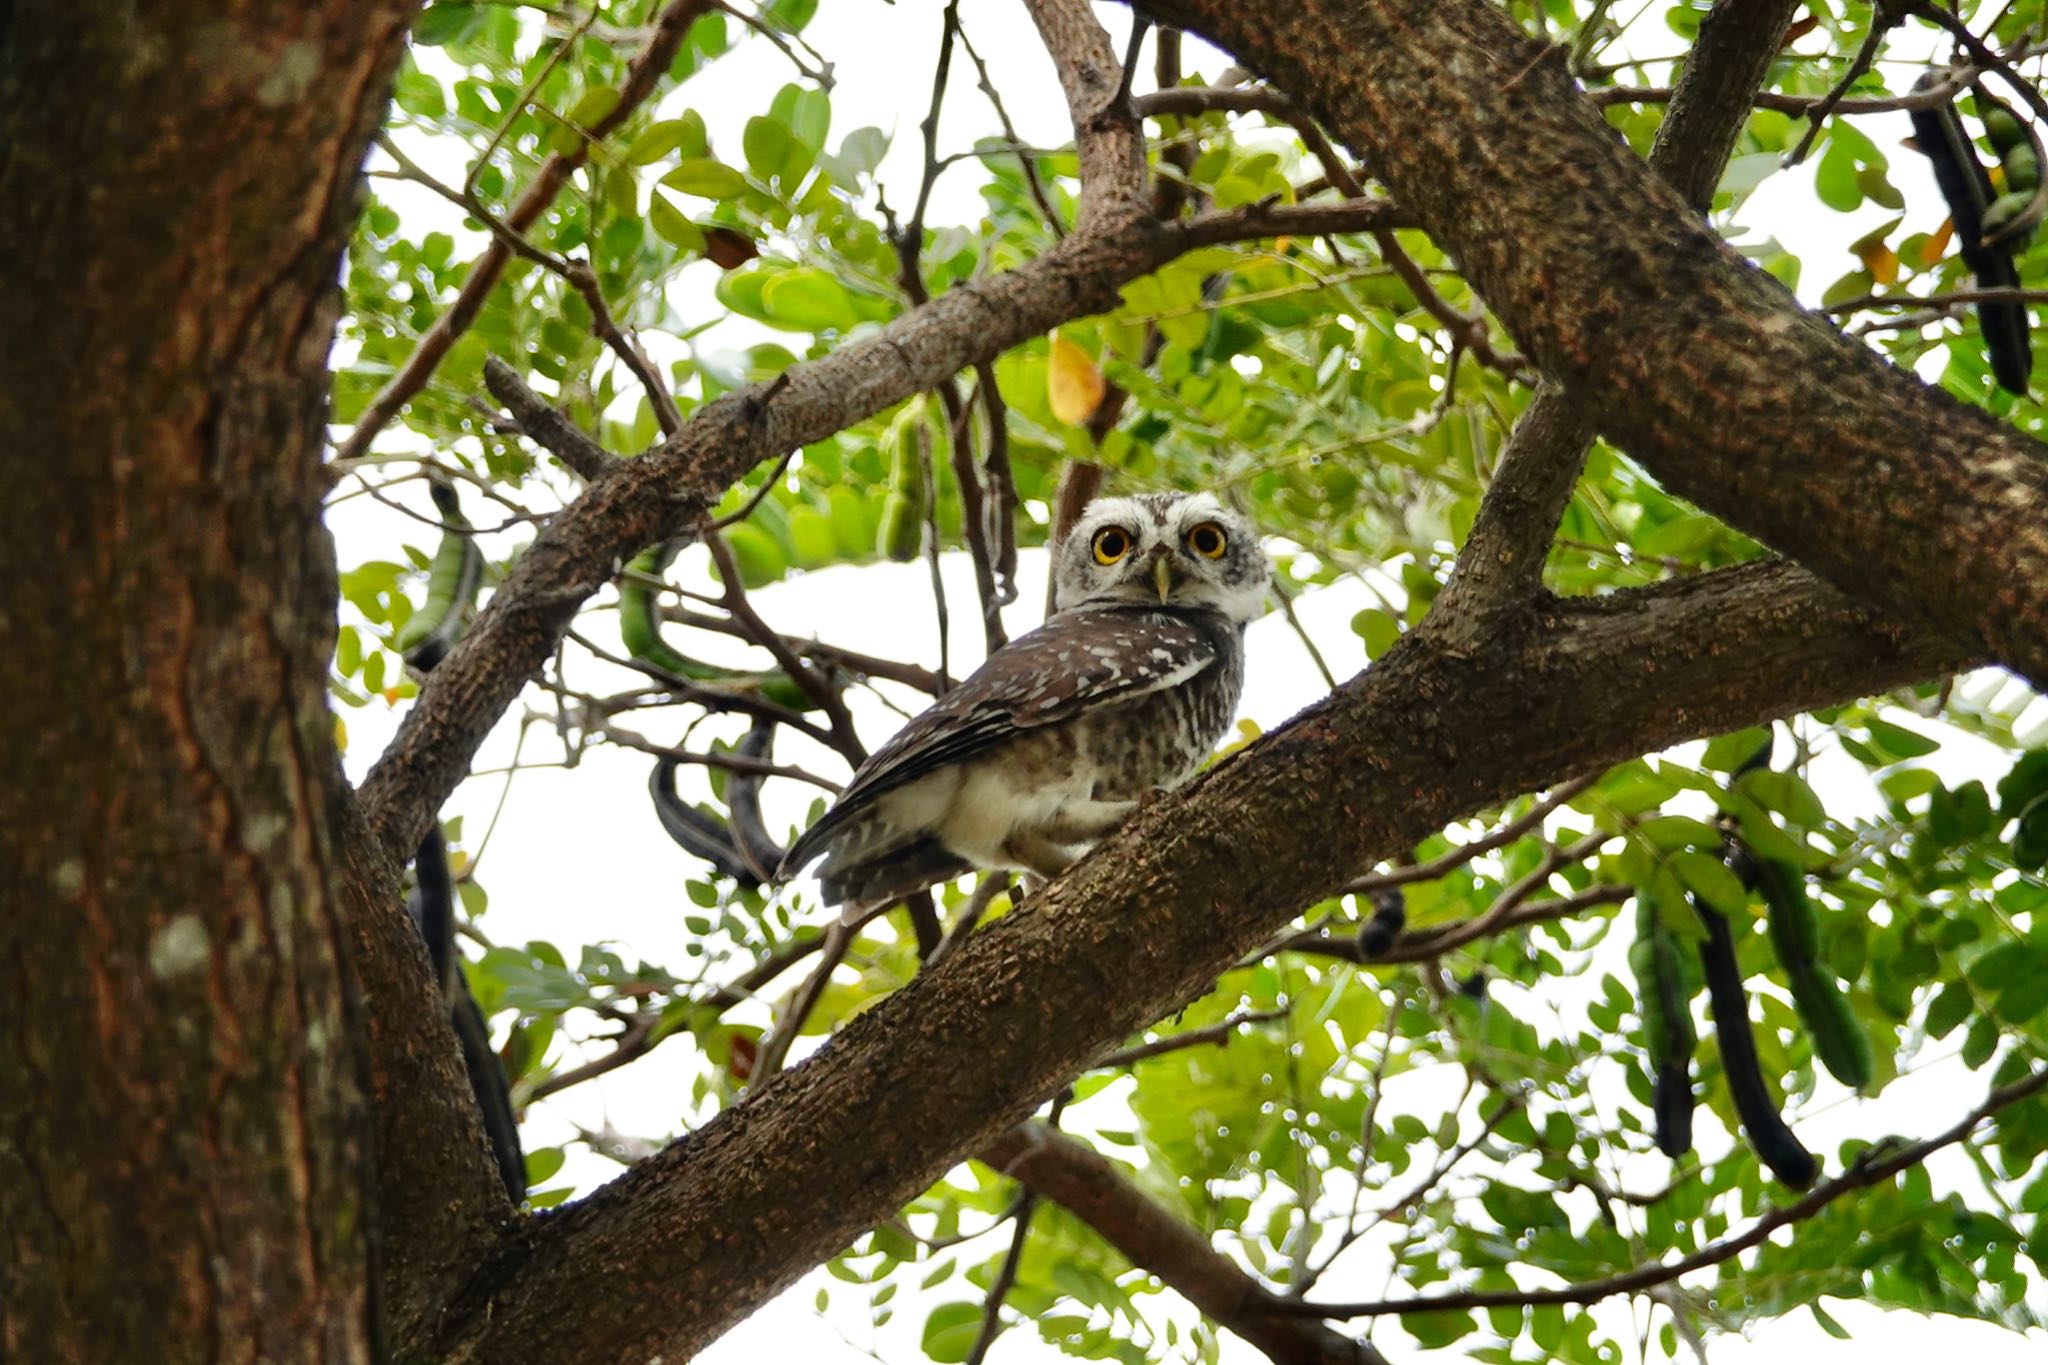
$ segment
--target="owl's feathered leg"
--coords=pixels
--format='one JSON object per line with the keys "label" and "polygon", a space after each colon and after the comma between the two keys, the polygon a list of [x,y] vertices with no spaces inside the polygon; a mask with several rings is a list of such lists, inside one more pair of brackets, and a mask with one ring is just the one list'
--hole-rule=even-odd
{"label": "owl's feathered leg", "polygon": [[1040,827],[1040,832],[1050,839],[1062,844],[1093,843],[1105,837],[1123,823],[1141,804],[1136,800],[1088,800],[1066,804],[1052,819]]}
{"label": "owl's feathered leg", "polygon": [[1049,837],[1038,829],[1017,829],[1010,834],[1001,851],[1005,860],[1046,880],[1054,879],[1079,857],[1079,852]]}

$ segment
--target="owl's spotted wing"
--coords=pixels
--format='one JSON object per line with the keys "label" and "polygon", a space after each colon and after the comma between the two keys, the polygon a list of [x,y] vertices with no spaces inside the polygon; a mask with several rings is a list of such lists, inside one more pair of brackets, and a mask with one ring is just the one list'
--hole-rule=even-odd
{"label": "owl's spotted wing", "polygon": [[1000,649],[979,670],[914,719],[865,762],[834,805],[794,844],[782,865],[782,875],[791,875],[820,853],[832,830],[857,814],[877,796],[938,769],[974,758],[1022,731],[1064,720],[1084,710],[1131,700],[1187,681],[1215,664],[1220,655],[1214,626],[1194,615],[1124,607],[1096,607],[1066,611]]}

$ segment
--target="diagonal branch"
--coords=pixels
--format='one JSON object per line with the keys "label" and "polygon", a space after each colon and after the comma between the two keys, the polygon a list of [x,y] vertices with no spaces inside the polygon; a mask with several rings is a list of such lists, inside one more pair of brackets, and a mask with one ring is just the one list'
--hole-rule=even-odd
{"label": "diagonal branch", "polygon": [[1847,339],[1715,235],[1678,191],[1649,175],[1581,95],[1556,51],[1524,35],[1499,7],[1476,0],[1314,0],[1254,7],[1234,0],[1142,0],[1148,15],[1198,32],[1297,97],[1365,158],[1396,198],[1417,214],[1545,376],[1573,392],[1599,430],[1667,487],[1865,600],[1995,658],[2037,683],[2048,676],[2048,461],[2039,445]]}
{"label": "diagonal branch", "polygon": [[[549,1219],[520,1228],[451,1310],[427,1353],[449,1361],[600,1360],[694,1350],[1023,1118],[1101,1051],[1196,995],[1308,904],[1337,889],[1358,867],[1410,846],[1451,819],[1669,744],[1915,681],[1968,662],[1940,639],[1900,633],[1790,565],[1766,562],[1548,609],[1525,629],[1464,650],[1413,634],[1333,696],[1146,810],[1022,910],[976,932],[943,961],[847,1024],[831,1044],[692,1136]],[[568,1311],[599,1291],[640,1301],[646,1311],[600,1323]]]}
{"label": "diagonal branch", "polygon": [[[1521,602],[1541,587],[1543,564],[1596,430],[1589,411],[1570,393],[1548,384],[1538,392],[1509,437],[1441,605],[1442,621],[1466,632],[1484,629],[1491,610]],[[1754,96],[1798,8],[1797,0],[1721,0],[1705,18],[1649,155],[1649,165],[1700,211],[1707,207]]]}
{"label": "diagonal branch", "polygon": [[1073,1212],[1134,1264],[1154,1274],[1217,1323],[1246,1340],[1278,1365],[1386,1365],[1383,1356],[1368,1343],[1356,1341],[1302,1316],[1210,1244],[1202,1233],[1149,1196],[1111,1162],[1079,1140],[1036,1121],[1018,1125],[977,1154],[978,1159]]}

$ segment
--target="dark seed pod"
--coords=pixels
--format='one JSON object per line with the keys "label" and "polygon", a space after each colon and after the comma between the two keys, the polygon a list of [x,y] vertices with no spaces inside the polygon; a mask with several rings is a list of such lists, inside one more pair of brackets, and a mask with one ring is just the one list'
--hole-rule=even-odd
{"label": "dark seed pod", "polygon": [[1801,1190],[1811,1185],[1819,1173],[1818,1163],[1786,1125],[1762,1075],[1748,1011],[1748,1002],[1730,929],[1724,917],[1695,899],[1693,905],[1707,932],[1699,948],[1725,1078],[1744,1131],[1759,1159],[1783,1183]]}
{"label": "dark seed pod", "polygon": [[1394,887],[1372,894],[1374,912],[1361,926],[1358,932],[1359,951],[1368,959],[1385,956],[1405,928],[1405,897],[1400,888]]}

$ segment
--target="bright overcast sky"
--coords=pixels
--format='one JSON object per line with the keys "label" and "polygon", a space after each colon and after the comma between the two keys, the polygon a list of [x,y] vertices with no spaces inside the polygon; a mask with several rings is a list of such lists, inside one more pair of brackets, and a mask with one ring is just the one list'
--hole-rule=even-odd
{"label": "bright overcast sky", "polygon": [[[547,768],[469,782],[445,811],[465,816],[464,845],[472,850],[504,797],[478,873],[493,899],[480,927],[496,943],[611,941],[622,953],[683,969],[682,882],[704,872],[661,833],[644,792],[649,760],[639,753],[596,749],[574,770]],[[924,113],[940,0],[824,4],[805,36],[836,65],[831,143],[869,123],[898,136],[880,174],[896,204],[913,199],[919,158],[915,125]],[[925,566],[884,564],[803,575],[753,596],[776,627],[930,665],[938,652]],[[2044,1335],[2028,1341],[1981,1325],[1828,1304],[1858,1339],[1837,1343],[1803,1314],[1763,1327],[1753,1343],[1713,1337],[1708,1348],[1721,1365],[1800,1360],[1803,1365],[1903,1361],[1966,1350],[1977,1365],[2040,1361]],[[844,1291],[824,1317],[811,1306],[818,1285],[834,1283],[816,1272],[700,1357],[724,1365],[803,1359],[809,1365],[922,1359],[916,1336],[931,1298],[907,1284],[895,1299],[895,1321],[877,1335],[869,1330],[861,1295]],[[523,1134],[530,1149],[563,1142],[580,1126],[657,1137],[677,1133],[690,1070],[684,1037],[631,1067],[532,1107]],[[1027,143],[1057,146],[1072,136],[1052,68],[1021,5],[1005,0],[967,0],[961,14]],[[1872,205],[1850,218],[1820,208],[1807,169],[1772,176],[1743,213],[1747,241],[1773,235],[1807,262],[1800,293],[1810,301],[1853,262],[1845,246],[1886,216]],[[1932,1069],[1893,1085],[1881,1101],[1845,1100],[1800,1129],[1810,1146],[1828,1152],[1845,1137],[1922,1133],[1975,1101],[1983,1080],[1952,1067]],[[728,145],[791,70],[765,43],[747,42],[668,97],[669,112],[694,106]],[[1300,643],[1277,617],[1252,627],[1244,714],[1270,729],[1325,690]],[[1304,624],[1341,678],[1364,663],[1348,619],[1370,599],[1354,582],[1303,599]],[[343,565],[394,555],[399,536],[419,541],[418,529],[358,498],[332,514]],[[961,150],[994,127],[963,63],[956,63],[940,151]],[[350,774],[358,779],[394,729],[396,717],[376,702],[347,714]],[[978,167],[966,161],[942,178],[929,218],[935,226],[979,216]],[[1932,228],[1943,215],[1921,157],[1898,153],[1892,175],[1911,207],[1910,227]],[[1834,781],[1819,777],[1834,814],[1848,818],[1874,809],[1859,770],[1846,763]],[[692,323],[712,315],[710,265],[686,270],[674,300]],[[1036,621],[1033,604],[1042,601],[1043,553],[1026,552],[1022,600],[1007,615],[1013,635]],[[991,1352],[996,1364],[1063,1359],[1029,1330],[1011,1330]],[[1958,735],[1934,759],[1946,776],[1981,771],[1992,750]],[[584,1191],[617,1172],[612,1164],[573,1146],[561,1177]],[[440,212],[433,200],[385,180],[378,191],[401,203],[415,232]],[[956,623],[971,618],[972,578],[956,554],[945,565]],[[1395,1332],[1381,1338],[1397,1365],[1464,1360],[1464,1351],[1421,1352]],[[509,762],[519,716],[502,722],[476,761],[480,771]],[[1635,24],[1644,56],[1675,54],[1680,44],[1654,15]],[[1369,1297],[1383,1268],[1361,1264],[1361,1274],[1331,1276],[1330,1297]],[[769,787],[770,827],[797,821],[810,795]],[[855,712],[871,747],[901,721],[869,700]],[[1078,1113],[1079,1125],[1121,1126],[1115,1089]],[[1861,125],[1888,152],[1906,135],[1904,115]],[[777,757],[838,774],[831,758],[786,740]],[[766,335],[741,320],[715,332],[719,345],[746,346]],[[1610,1303],[1600,1315],[1625,1341],[1635,1338],[1627,1303]],[[964,673],[978,631],[954,629],[954,673]],[[1211,50],[1193,47],[1186,64],[1213,77],[1227,64]],[[710,582],[701,559],[684,558],[675,574],[700,587]],[[1098,10],[1121,46],[1129,12],[1105,5]],[[636,674],[603,679],[596,668],[580,676],[590,687],[631,686]],[[1967,1167],[1953,1150],[1936,1174],[1967,1181]],[[1444,1102],[1418,1090],[1406,1100],[1432,1116]],[[535,727],[526,757],[550,751],[547,727]],[[686,646],[717,659],[725,644],[693,636]],[[1189,1321],[1185,1304],[1161,1294],[1158,1311]],[[672,742],[674,727],[648,720],[651,737]],[[1225,1359],[1262,1359],[1232,1339]],[[957,1278],[938,1292],[947,1299],[970,1292]],[[1001,1236],[962,1257],[995,1255]]]}

